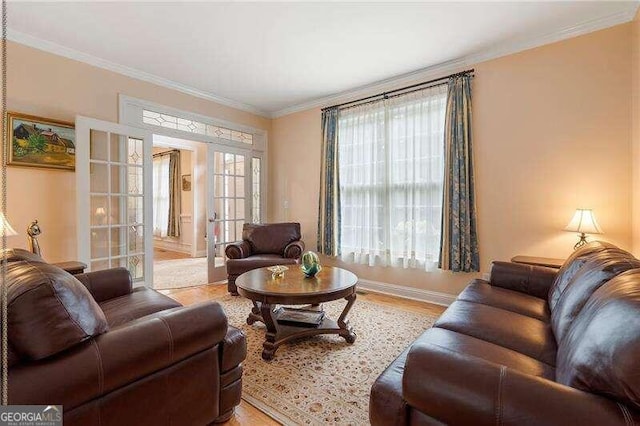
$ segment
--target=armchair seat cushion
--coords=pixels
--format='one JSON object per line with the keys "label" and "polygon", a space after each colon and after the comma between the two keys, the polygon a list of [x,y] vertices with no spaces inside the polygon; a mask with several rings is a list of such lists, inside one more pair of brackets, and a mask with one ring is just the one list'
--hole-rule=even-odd
{"label": "armchair seat cushion", "polygon": [[499,308],[537,319],[546,322],[550,322],[550,312],[546,300],[542,299],[520,292],[493,286],[487,281],[476,279],[468,285],[462,293],[458,296],[458,300],[482,304]]}
{"label": "armchair seat cushion", "polygon": [[241,259],[227,259],[227,271],[229,275],[239,275],[247,271],[254,269],[277,265],[292,265],[297,264],[297,259],[285,258],[281,256],[272,254],[262,254],[260,255],[256,255]]}
{"label": "armchair seat cushion", "polygon": [[552,366],[555,365],[557,346],[550,324],[530,317],[487,305],[463,301],[455,301],[447,310],[436,323],[435,326],[477,338],[504,347],[531,357]]}
{"label": "armchair seat cushion", "polygon": [[168,309],[176,308],[181,306],[178,302],[162,294],[145,287],[137,287],[130,294],[123,296],[114,298],[101,303],[100,306],[105,316],[110,327],[116,327],[151,314]]}

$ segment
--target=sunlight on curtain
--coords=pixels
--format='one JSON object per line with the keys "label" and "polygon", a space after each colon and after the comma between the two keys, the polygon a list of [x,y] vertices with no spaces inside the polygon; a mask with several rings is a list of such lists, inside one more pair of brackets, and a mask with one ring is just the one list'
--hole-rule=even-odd
{"label": "sunlight on curtain", "polygon": [[342,216],[341,235],[342,256],[344,260],[371,265],[409,267],[435,268],[438,260],[440,243],[444,160],[443,141],[447,86],[438,86],[405,95],[341,110],[338,129],[341,205]]}
{"label": "sunlight on curtain", "polygon": [[170,193],[169,170],[170,158],[167,154],[153,159],[153,236],[166,237],[168,232]]}

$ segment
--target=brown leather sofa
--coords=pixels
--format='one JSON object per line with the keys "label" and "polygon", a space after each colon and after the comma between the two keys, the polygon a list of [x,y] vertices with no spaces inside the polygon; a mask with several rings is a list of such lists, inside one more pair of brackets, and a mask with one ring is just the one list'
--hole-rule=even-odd
{"label": "brown leather sofa", "polygon": [[489,281],[474,280],[445,312],[432,328],[426,331],[383,372],[372,387],[370,402],[370,420],[373,425],[631,425],[640,423],[640,262],[630,254],[607,243],[593,242],[574,252],[560,270],[494,261]]}
{"label": "brown leather sofa", "polygon": [[246,356],[246,341],[242,332],[228,325],[226,316],[219,304],[211,302],[185,307],[168,297],[146,287],[133,288],[127,269],[119,268],[72,276],[59,268],[43,262],[38,256],[22,250],[9,250],[7,256],[9,363],[9,404],[63,404],[65,425],[203,425],[227,421],[240,401],[242,385],[242,362]]}
{"label": "brown leather sofa", "polygon": [[290,265],[299,263],[300,259],[305,247],[301,239],[300,223],[251,224],[247,223],[243,225],[242,241],[228,245],[225,250],[227,258],[228,290],[231,294],[238,295],[235,283],[236,278],[243,273],[254,269],[278,265]]}

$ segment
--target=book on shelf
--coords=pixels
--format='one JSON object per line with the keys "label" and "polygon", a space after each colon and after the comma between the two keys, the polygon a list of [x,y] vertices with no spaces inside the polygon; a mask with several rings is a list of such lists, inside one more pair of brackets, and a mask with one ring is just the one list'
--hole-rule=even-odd
{"label": "book on shelf", "polygon": [[322,311],[294,308],[280,307],[274,311],[275,317],[277,322],[284,325],[290,325],[310,327],[316,327],[320,325],[324,318],[324,312]]}

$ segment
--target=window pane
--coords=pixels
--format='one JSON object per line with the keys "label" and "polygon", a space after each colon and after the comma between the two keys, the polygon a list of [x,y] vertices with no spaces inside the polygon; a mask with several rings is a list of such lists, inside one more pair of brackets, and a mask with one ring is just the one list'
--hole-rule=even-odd
{"label": "window pane", "polygon": [[261,193],[260,187],[261,181],[260,182],[261,174],[261,162],[260,158],[252,158],[252,200],[252,223],[260,223],[261,220],[260,215]]}

